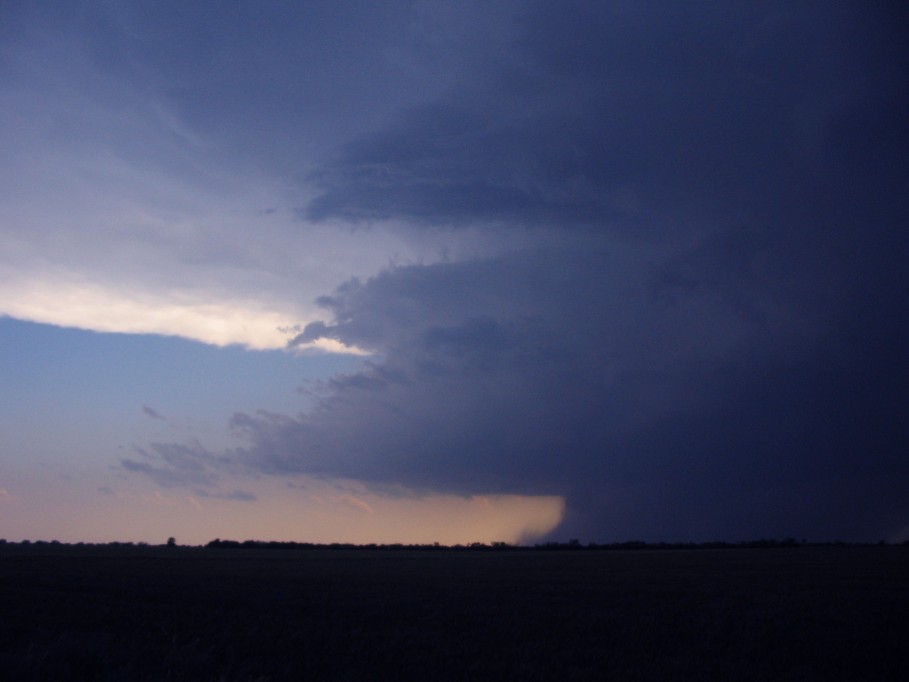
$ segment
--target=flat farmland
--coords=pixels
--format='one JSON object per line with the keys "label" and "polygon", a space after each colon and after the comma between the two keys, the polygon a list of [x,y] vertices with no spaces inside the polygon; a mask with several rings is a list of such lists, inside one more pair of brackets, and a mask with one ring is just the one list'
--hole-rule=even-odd
{"label": "flat farmland", "polygon": [[0,545],[0,669],[9,680],[375,680],[379,679],[498,680],[594,679],[599,680],[909,680],[909,546],[895,546],[701,550],[569,551],[502,550],[482,551],[300,550],[106,547]]}

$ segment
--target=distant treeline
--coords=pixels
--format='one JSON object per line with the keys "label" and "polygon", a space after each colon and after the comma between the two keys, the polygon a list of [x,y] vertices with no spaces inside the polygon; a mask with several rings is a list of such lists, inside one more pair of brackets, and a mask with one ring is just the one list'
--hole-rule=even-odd
{"label": "distant treeline", "polygon": [[[892,543],[882,540],[875,543],[822,542],[785,538],[781,539],[763,539],[735,542],[720,541],[698,542],[659,542],[629,541],[610,543],[583,543],[574,539],[564,542],[548,542],[531,545],[517,545],[501,542],[446,545],[438,543],[424,544],[412,544],[394,543],[390,544],[316,543],[305,542],[248,540],[243,541],[214,539],[201,547],[211,549],[317,550],[390,551],[547,551],[700,550],[783,548],[848,546],[857,547],[896,545],[909,546],[909,540],[898,543]],[[172,537],[164,544],[156,545],[145,542],[65,543],[55,540],[49,541],[39,540],[35,541],[23,540],[19,542],[0,539],[0,546],[106,547],[121,548],[180,547]],[[199,547],[194,545],[181,545],[185,547]]]}
{"label": "distant treeline", "polygon": [[[796,548],[806,546],[851,546],[888,545],[885,541],[874,543],[817,542],[799,541],[792,538],[779,539],[765,539],[737,542],[720,541],[696,543],[679,543],[632,541],[613,543],[582,543],[576,540],[565,542],[549,542],[532,545],[514,545],[502,542],[443,545],[438,543],[426,544],[361,544],[339,543],[322,544],[280,541],[265,541],[251,540],[239,541],[215,539],[206,544],[205,548],[222,549],[269,549],[292,550],[329,550],[438,551],[442,550],[471,551],[579,551],[602,550],[668,550],[766,548]],[[903,545],[909,545],[907,540]]]}

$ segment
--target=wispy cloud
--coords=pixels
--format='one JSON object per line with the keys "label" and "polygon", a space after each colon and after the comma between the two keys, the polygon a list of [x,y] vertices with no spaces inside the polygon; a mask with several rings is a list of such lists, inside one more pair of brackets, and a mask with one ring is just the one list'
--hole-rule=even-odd
{"label": "wispy cloud", "polygon": [[195,488],[193,491],[196,496],[206,498],[221,499],[248,502],[253,502],[257,500],[256,495],[250,492],[237,489],[229,492],[215,492],[202,488]]}
{"label": "wispy cloud", "polygon": [[143,404],[142,409],[143,414],[153,419],[157,420],[168,421],[163,415],[153,408],[147,405]]}

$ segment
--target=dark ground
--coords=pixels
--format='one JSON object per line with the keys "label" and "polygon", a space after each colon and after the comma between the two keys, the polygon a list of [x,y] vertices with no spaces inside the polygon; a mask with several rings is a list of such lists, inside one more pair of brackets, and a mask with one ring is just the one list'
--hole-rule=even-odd
{"label": "dark ground", "polygon": [[526,680],[571,679],[622,680],[909,680],[909,546],[671,551],[528,551],[462,552],[221,550],[194,548],[131,548],[0,545],[0,678],[14,680],[289,680],[464,679]]}

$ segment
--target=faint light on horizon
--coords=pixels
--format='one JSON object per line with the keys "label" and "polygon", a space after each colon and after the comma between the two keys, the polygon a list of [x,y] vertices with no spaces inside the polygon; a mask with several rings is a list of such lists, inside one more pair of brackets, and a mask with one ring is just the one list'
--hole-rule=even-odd
{"label": "faint light on horizon", "polygon": [[458,544],[504,542],[511,544],[531,543],[557,528],[565,516],[565,499],[559,496],[487,495],[462,496],[445,494],[394,497],[371,493],[361,483],[311,480],[291,488],[281,481],[260,479],[248,485],[249,499],[197,495],[182,489],[162,489],[127,484],[89,487],[57,481],[53,504],[28,503],[32,497],[7,490],[7,501],[16,497],[20,507],[5,532],[7,539],[58,540],[62,542],[160,542],[173,535],[181,544],[202,545],[215,538],[247,540],[366,544]]}

